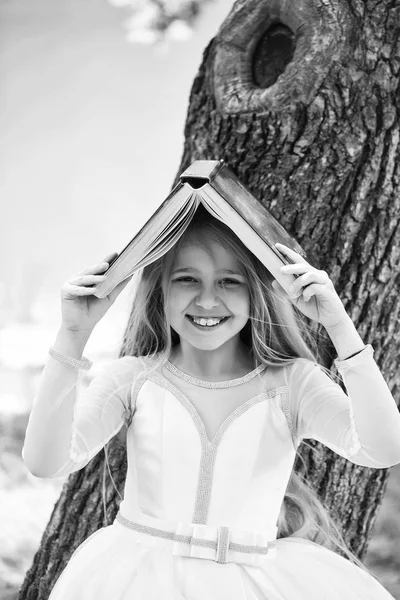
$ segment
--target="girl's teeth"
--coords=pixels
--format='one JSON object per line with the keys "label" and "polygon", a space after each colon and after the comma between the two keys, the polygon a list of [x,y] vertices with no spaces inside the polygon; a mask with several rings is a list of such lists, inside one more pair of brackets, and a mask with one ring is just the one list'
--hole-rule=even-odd
{"label": "girl's teeth", "polygon": [[193,321],[197,324],[204,326],[211,326],[219,323],[222,319],[204,319],[206,318],[197,319],[193,318]]}

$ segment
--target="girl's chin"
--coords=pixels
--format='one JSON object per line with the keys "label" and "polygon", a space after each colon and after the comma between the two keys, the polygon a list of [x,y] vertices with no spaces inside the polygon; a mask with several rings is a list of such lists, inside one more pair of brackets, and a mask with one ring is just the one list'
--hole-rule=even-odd
{"label": "girl's chin", "polygon": [[215,336],[212,340],[211,335],[209,339],[206,336],[202,337],[203,336],[196,337],[191,337],[184,338],[185,341],[191,345],[191,346],[200,350],[216,350],[222,347],[231,341],[233,337],[219,337]]}
{"label": "girl's chin", "polygon": [[195,349],[201,351],[211,352],[219,350],[223,345],[223,343],[217,344],[204,344],[200,345],[200,344],[191,343],[191,346]]}

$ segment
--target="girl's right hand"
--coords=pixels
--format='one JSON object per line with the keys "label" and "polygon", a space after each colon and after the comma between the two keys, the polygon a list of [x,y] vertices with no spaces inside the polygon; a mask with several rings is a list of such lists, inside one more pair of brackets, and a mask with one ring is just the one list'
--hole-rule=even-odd
{"label": "girl's right hand", "polygon": [[125,287],[132,277],[129,277],[117,285],[108,296],[100,299],[93,295],[93,291],[95,286],[106,278],[103,274],[109,267],[109,262],[119,253],[115,252],[106,256],[103,262],[89,268],[68,279],[63,285],[61,291],[61,301],[62,323],[63,328],[74,333],[90,333],[112,305],[120,293]]}

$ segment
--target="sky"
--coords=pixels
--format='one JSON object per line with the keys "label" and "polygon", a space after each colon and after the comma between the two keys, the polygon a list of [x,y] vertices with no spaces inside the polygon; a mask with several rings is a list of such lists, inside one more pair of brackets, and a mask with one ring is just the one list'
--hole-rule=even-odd
{"label": "sky", "polygon": [[[121,250],[169,192],[180,163],[183,146],[183,131],[191,86],[202,59],[202,52],[232,7],[232,0],[218,0],[206,5],[191,40],[171,42],[162,54],[152,46],[128,43],[123,23],[129,14],[105,0],[2,0],[0,4],[0,201],[1,205],[0,234],[1,269],[0,276],[0,328],[34,317],[42,321],[59,319],[59,294],[63,282],[72,275],[103,260],[108,253]],[[121,310],[120,297],[128,298],[128,285],[116,302]]]}

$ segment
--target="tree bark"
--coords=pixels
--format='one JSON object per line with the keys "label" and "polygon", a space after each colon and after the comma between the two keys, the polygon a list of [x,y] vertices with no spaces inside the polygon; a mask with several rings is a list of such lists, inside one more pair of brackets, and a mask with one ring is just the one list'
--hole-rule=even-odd
{"label": "tree bark", "polygon": [[[184,150],[177,176],[195,159],[223,159],[268,210],[297,238],[314,266],[328,272],[348,312],[365,342],[373,344],[376,360],[396,400],[399,396],[398,356],[400,349],[400,165],[399,134],[400,7],[395,0],[298,0],[289,3],[284,0],[239,0],[206,50],[192,88],[186,124]],[[106,521],[101,496],[105,452],[100,452],[83,470],[70,476],[56,505],[20,594],[21,599],[45,600],[75,548],[95,530],[112,522],[118,510],[119,496],[108,476],[106,486]],[[346,540],[360,559],[364,557],[376,513],[384,493],[389,470],[362,468],[347,461],[317,442],[310,442],[313,451],[303,444],[301,453],[307,469],[307,476],[344,531]],[[118,491],[122,496],[126,470],[125,447],[119,434],[109,443],[109,462]],[[332,346],[327,348],[324,365],[331,368],[335,354]],[[294,468],[303,473],[305,467],[297,461]]]}

